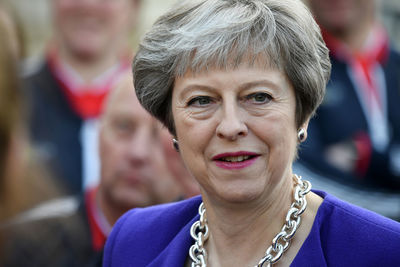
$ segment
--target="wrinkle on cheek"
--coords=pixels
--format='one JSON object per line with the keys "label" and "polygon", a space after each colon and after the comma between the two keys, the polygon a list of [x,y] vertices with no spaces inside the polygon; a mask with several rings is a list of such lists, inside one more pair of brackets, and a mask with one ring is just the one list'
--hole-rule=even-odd
{"label": "wrinkle on cheek", "polygon": [[190,125],[192,123],[194,123],[193,115],[194,117],[194,115],[192,111],[187,111],[186,113],[185,111],[184,118],[183,117],[185,124]]}
{"label": "wrinkle on cheek", "polygon": [[289,123],[292,121],[293,127],[295,124],[295,106],[294,102],[293,105],[288,99],[284,99],[286,100],[280,102],[279,105],[275,105],[270,107],[267,114],[265,115],[270,115],[271,118],[279,122],[279,121]]}
{"label": "wrinkle on cheek", "polygon": [[189,109],[186,109],[188,108],[181,106],[177,106],[174,113],[175,115],[175,121],[186,124],[191,120],[193,116],[193,112]]}

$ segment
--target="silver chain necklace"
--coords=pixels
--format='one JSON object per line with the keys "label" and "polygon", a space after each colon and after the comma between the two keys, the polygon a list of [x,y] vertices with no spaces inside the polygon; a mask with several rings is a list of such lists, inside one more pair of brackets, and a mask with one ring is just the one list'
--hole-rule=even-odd
{"label": "silver chain necklace", "polygon": [[[303,180],[295,174],[293,178],[296,185],[294,192],[294,200],[289,209],[286,216],[285,222],[280,232],[276,235],[272,241],[272,245],[268,247],[263,258],[261,258],[259,262],[255,267],[270,267],[280,259],[285,251],[289,248],[292,239],[301,222],[301,217],[307,206],[306,195],[311,189],[311,184],[308,180]],[[206,211],[202,202],[199,207],[199,211],[200,219],[191,225],[190,233],[195,242],[189,249],[189,254],[192,262],[191,267],[207,267],[207,252],[204,245],[210,235],[206,215]]]}

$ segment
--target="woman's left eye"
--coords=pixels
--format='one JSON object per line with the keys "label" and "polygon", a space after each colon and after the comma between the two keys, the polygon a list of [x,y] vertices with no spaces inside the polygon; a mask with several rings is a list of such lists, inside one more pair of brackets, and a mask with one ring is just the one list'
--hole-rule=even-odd
{"label": "woman's left eye", "polygon": [[272,98],[269,94],[259,92],[261,93],[254,93],[247,96],[246,97],[247,100],[250,100],[257,104],[264,104],[269,102]]}

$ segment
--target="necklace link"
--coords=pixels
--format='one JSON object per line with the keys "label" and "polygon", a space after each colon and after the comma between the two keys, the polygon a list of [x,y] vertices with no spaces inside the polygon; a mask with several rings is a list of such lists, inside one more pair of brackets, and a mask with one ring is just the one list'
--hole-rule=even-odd
{"label": "necklace link", "polygon": [[[310,192],[311,188],[311,183],[306,180],[302,180],[301,177],[295,174],[293,177],[295,184],[295,188],[293,196],[294,200],[287,213],[284,224],[281,230],[274,238],[271,244],[266,251],[264,256],[255,267],[269,267],[278,261],[279,261],[285,251],[289,248],[291,241],[300,225],[301,221],[300,217],[306,209],[307,205],[306,194]],[[191,225],[190,233],[195,242],[189,249],[189,255],[192,261],[191,267],[207,267],[207,252],[204,246],[205,242],[208,240],[209,234],[208,224],[206,216],[206,210],[203,201],[199,207],[199,211],[200,219]]]}
{"label": "necklace link", "polygon": [[200,220],[195,222],[191,227],[190,231],[191,237],[195,240],[195,244],[190,247],[189,254],[192,261],[191,267],[206,267],[207,257],[207,253],[204,247],[204,244],[207,240],[209,236],[209,230],[206,216],[205,212],[204,203],[202,202],[199,207],[199,211],[198,212],[200,216]]}

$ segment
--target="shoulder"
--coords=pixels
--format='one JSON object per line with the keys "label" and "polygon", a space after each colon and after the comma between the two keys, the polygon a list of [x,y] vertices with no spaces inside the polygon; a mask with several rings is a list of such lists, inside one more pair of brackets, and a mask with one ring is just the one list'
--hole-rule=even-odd
{"label": "shoulder", "polygon": [[[149,261],[168,246],[171,240],[175,238],[182,228],[195,218],[198,212],[198,207],[201,202],[201,197],[199,196],[186,200],[173,203],[152,206],[152,207],[132,209],[121,217],[114,226],[106,244],[104,256],[104,266],[111,266],[114,259],[118,259],[119,262],[128,265],[133,262],[139,266],[146,266]],[[127,255],[126,251],[140,251],[140,253]]]}
{"label": "shoulder", "polygon": [[43,57],[34,61],[34,63],[23,62],[22,65],[22,78],[28,81],[35,80],[47,73],[49,70],[47,60]]}
{"label": "shoulder", "polygon": [[82,207],[83,203],[83,197],[79,195],[80,196],[71,196],[58,198],[44,202],[33,208],[27,211],[22,213],[10,221],[10,224],[18,225],[19,224],[26,224],[38,222],[42,220],[48,220],[60,218],[68,218],[77,214]]}
{"label": "shoulder", "polygon": [[51,92],[49,88],[51,88],[54,92],[54,87],[59,88],[59,86],[52,72],[46,59],[43,59],[28,71],[24,71],[22,75],[24,89],[28,91],[34,91],[35,94],[39,93],[43,91],[48,93],[47,91]]}
{"label": "shoulder", "polygon": [[363,224],[371,230],[374,230],[378,232],[389,232],[400,237],[400,223],[363,208],[354,205],[347,202],[341,200],[329,194],[325,194],[324,202],[321,206],[322,213],[325,213],[325,217],[329,217],[330,220],[326,221],[332,224],[340,223],[341,225],[343,221],[351,223],[344,228],[351,228],[351,226],[358,226],[359,224]]}
{"label": "shoulder", "polygon": [[389,58],[395,60],[396,62],[400,62],[400,52],[396,50],[392,49],[390,49],[389,54]]}
{"label": "shoulder", "polygon": [[[355,264],[354,267],[361,262],[381,264],[385,262],[389,264],[396,262],[400,265],[400,259],[396,256],[400,250],[400,223],[399,223],[375,213],[340,200],[331,195],[325,194],[323,204],[321,205],[316,218],[316,223],[320,226],[319,230],[320,234],[322,248],[327,260],[337,261],[340,254],[340,262],[346,262]],[[389,266],[384,264],[382,266]]]}
{"label": "shoulder", "polygon": [[[390,49],[388,53],[388,55],[387,59],[383,65],[383,70],[386,76],[386,79],[393,80],[398,80],[400,71],[399,69],[400,65],[400,55],[399,51],[394,50]],[[396,86],[392,86],[396,88],[398,88]]]}
{"label": "shoulder", "polygon": [[130,233],[133,231],[139,233],[144,230],[154,230],[159,229],[160,225],[170,228],[174,228],[181,223],[186,223],[192,219],[197,214],[198,208],[201,202],[201,198],[199,196],[186,200],[172,203],[157,205],[145,208],[136,208],[129,211],[121,217],[113,228],[113,234],[124,234],[124,232]]}
{"label": "shoulder", "polygon": [[78,263],[91,250],[90,235],[88,225],[82,202],[79,197],[75,198],[70,197],[46,203],[19,216],[5,225],[0,229],[4,234],[8,241],[3,248],[7,256],[3,260],[7,263],[6,266],[26,266],[30,265],[41,266],[48,266],[54,264],[61,264],[73,259]]}
{"label": "shoulder", "polygon": [[0,226],[1,230],[13,235],[21,241],[21,239],[29,240],[33,242],[41,242],[45,237],[50,239],[55,240],[61,236],[73,238],[74,234],[78,236],[87,231],[88,224],[83,197],[79,196],[73,196],[52,200],[39,205],[36,207],[21,214]]}

